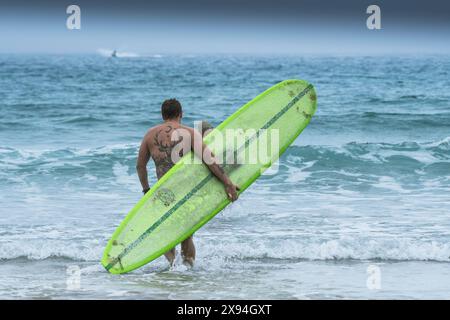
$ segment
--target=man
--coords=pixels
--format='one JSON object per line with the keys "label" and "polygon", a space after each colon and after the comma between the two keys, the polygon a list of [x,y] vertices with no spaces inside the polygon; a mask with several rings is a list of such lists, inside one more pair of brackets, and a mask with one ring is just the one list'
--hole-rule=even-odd
{"label": "man", "polygon": [[[137,161],[137,170],[144,194],[150,189],[148,181],[147,164],[151,156],[155,164],[157,177],[159,179],[174,166],[175,162],[172,158],[172,150],[180,143],[188,143],[187,148],[182,147],[179,156],[183,156],[182,152],[187,149],[192,150],[202,159],[209,169],[224,185],[226,194],[234,202],[238,197],[237,191],[240,189],[235,185],[232,182],[217,162],[212,153],[204,143],[202,142],[201,151],[194,147],[194,141],[202,141],[202,139],[202,135],[194,129],[181,124],[182,114],[182,108],[180,103],[175,99],[170,99],[163,102],[161,112],[164,123],[151,128],[145,135],[141,144]],[[195,260],[195,247],[191,236],[182,242],[181,247],[181,252],[183,259],[183,263],[192,267]],[[190,139],[179,139],[173,140],[178,129],[183,129],[190,135]],[[175,247],[164,254],[172,267],[176,254]],[[204,161],[203,155],[208,157],[208,161]]]}

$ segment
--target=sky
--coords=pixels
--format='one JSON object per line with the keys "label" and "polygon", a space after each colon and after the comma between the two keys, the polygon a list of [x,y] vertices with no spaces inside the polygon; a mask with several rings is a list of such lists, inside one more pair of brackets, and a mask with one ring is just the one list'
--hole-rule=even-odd
{"label": "sky", "polygon": [[[450,53],[450,1],[440,0],[400,0],[378,1],[356,0],[271,0],[166,0],[162,1],[146,0],[106,1],[84,0],[38,0],[28,1],[22,0],[6,1],[0,0],[0,53],[93,53],[103,49],[140,54],[228,53],[325,54],[393,54]],[[381,30],[369,30],[366,25],[367,14],[366,9],[371,3],[381,7]],[[81,30],[68,30],[66,26],[68,15],[65,8],[76,3],[81,9]]]}

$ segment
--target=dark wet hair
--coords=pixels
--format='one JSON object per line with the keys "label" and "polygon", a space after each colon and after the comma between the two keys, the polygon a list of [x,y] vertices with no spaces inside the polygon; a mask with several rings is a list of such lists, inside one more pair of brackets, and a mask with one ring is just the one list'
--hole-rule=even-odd
{"label": "dark wet hair", "polygon": [[182,108],[180,102],[176,99],[172,98],[174,99],[169,99],[164,101],[161,107],[161,112],[163,120],[174,119],[176,118],[182,114]]}

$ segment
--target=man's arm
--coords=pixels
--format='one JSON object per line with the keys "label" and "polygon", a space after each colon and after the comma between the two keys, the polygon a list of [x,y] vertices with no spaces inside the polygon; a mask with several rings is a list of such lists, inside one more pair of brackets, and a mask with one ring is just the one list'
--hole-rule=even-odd
{"label": "man's arm", "polygon": [[[226,193],[231,201],[237,200],[238,196],[237,191],[239,191],[239,187],[234,184],[226,174],[221,166],[219,165],[217,160],[212,152],[203,142],[202,137],[199,132],[191,128],[190,127],[191,138],[191,147],[194,152],[205,164],[214,175],[224,184]],[[195,141],[202,141],[201,149],[194,146]],[[204,157],[209,159],[205,161]]]}
{"label": "man's arm", "polygon": [[150,151],[146,142],[146,138],[144,137],[139,150],[136,167],[140,182],[142,186],[144,195],[149,189],[150,189],[148,181],[147,164],[150,158]]}

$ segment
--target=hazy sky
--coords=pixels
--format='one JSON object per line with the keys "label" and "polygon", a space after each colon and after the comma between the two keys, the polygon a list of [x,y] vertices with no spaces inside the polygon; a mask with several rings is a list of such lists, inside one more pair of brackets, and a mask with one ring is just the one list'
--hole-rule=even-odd
{"label": "hazy sky", "polygon": [[[334,1],[306,0],[168,0],[159,1],[117,0],[100,1],[90,0],[26,1],[22,0],[0,1],[0,52],[29,52],[64,53],[95,52],[99,49],[113,49],[141,54],[190,53],[275,53],[288,54],[315,53],[332,54],[425,53],[450,53],[450,1],[438,0],[416,1],[397,0],[381,1],[351,0]],[[382,30],[369,30],[366,26],[366,9],[371,3],[381,6]],[[81,6],[81,30],[67,30],[66,25],[66,9],[71,3]]]}

